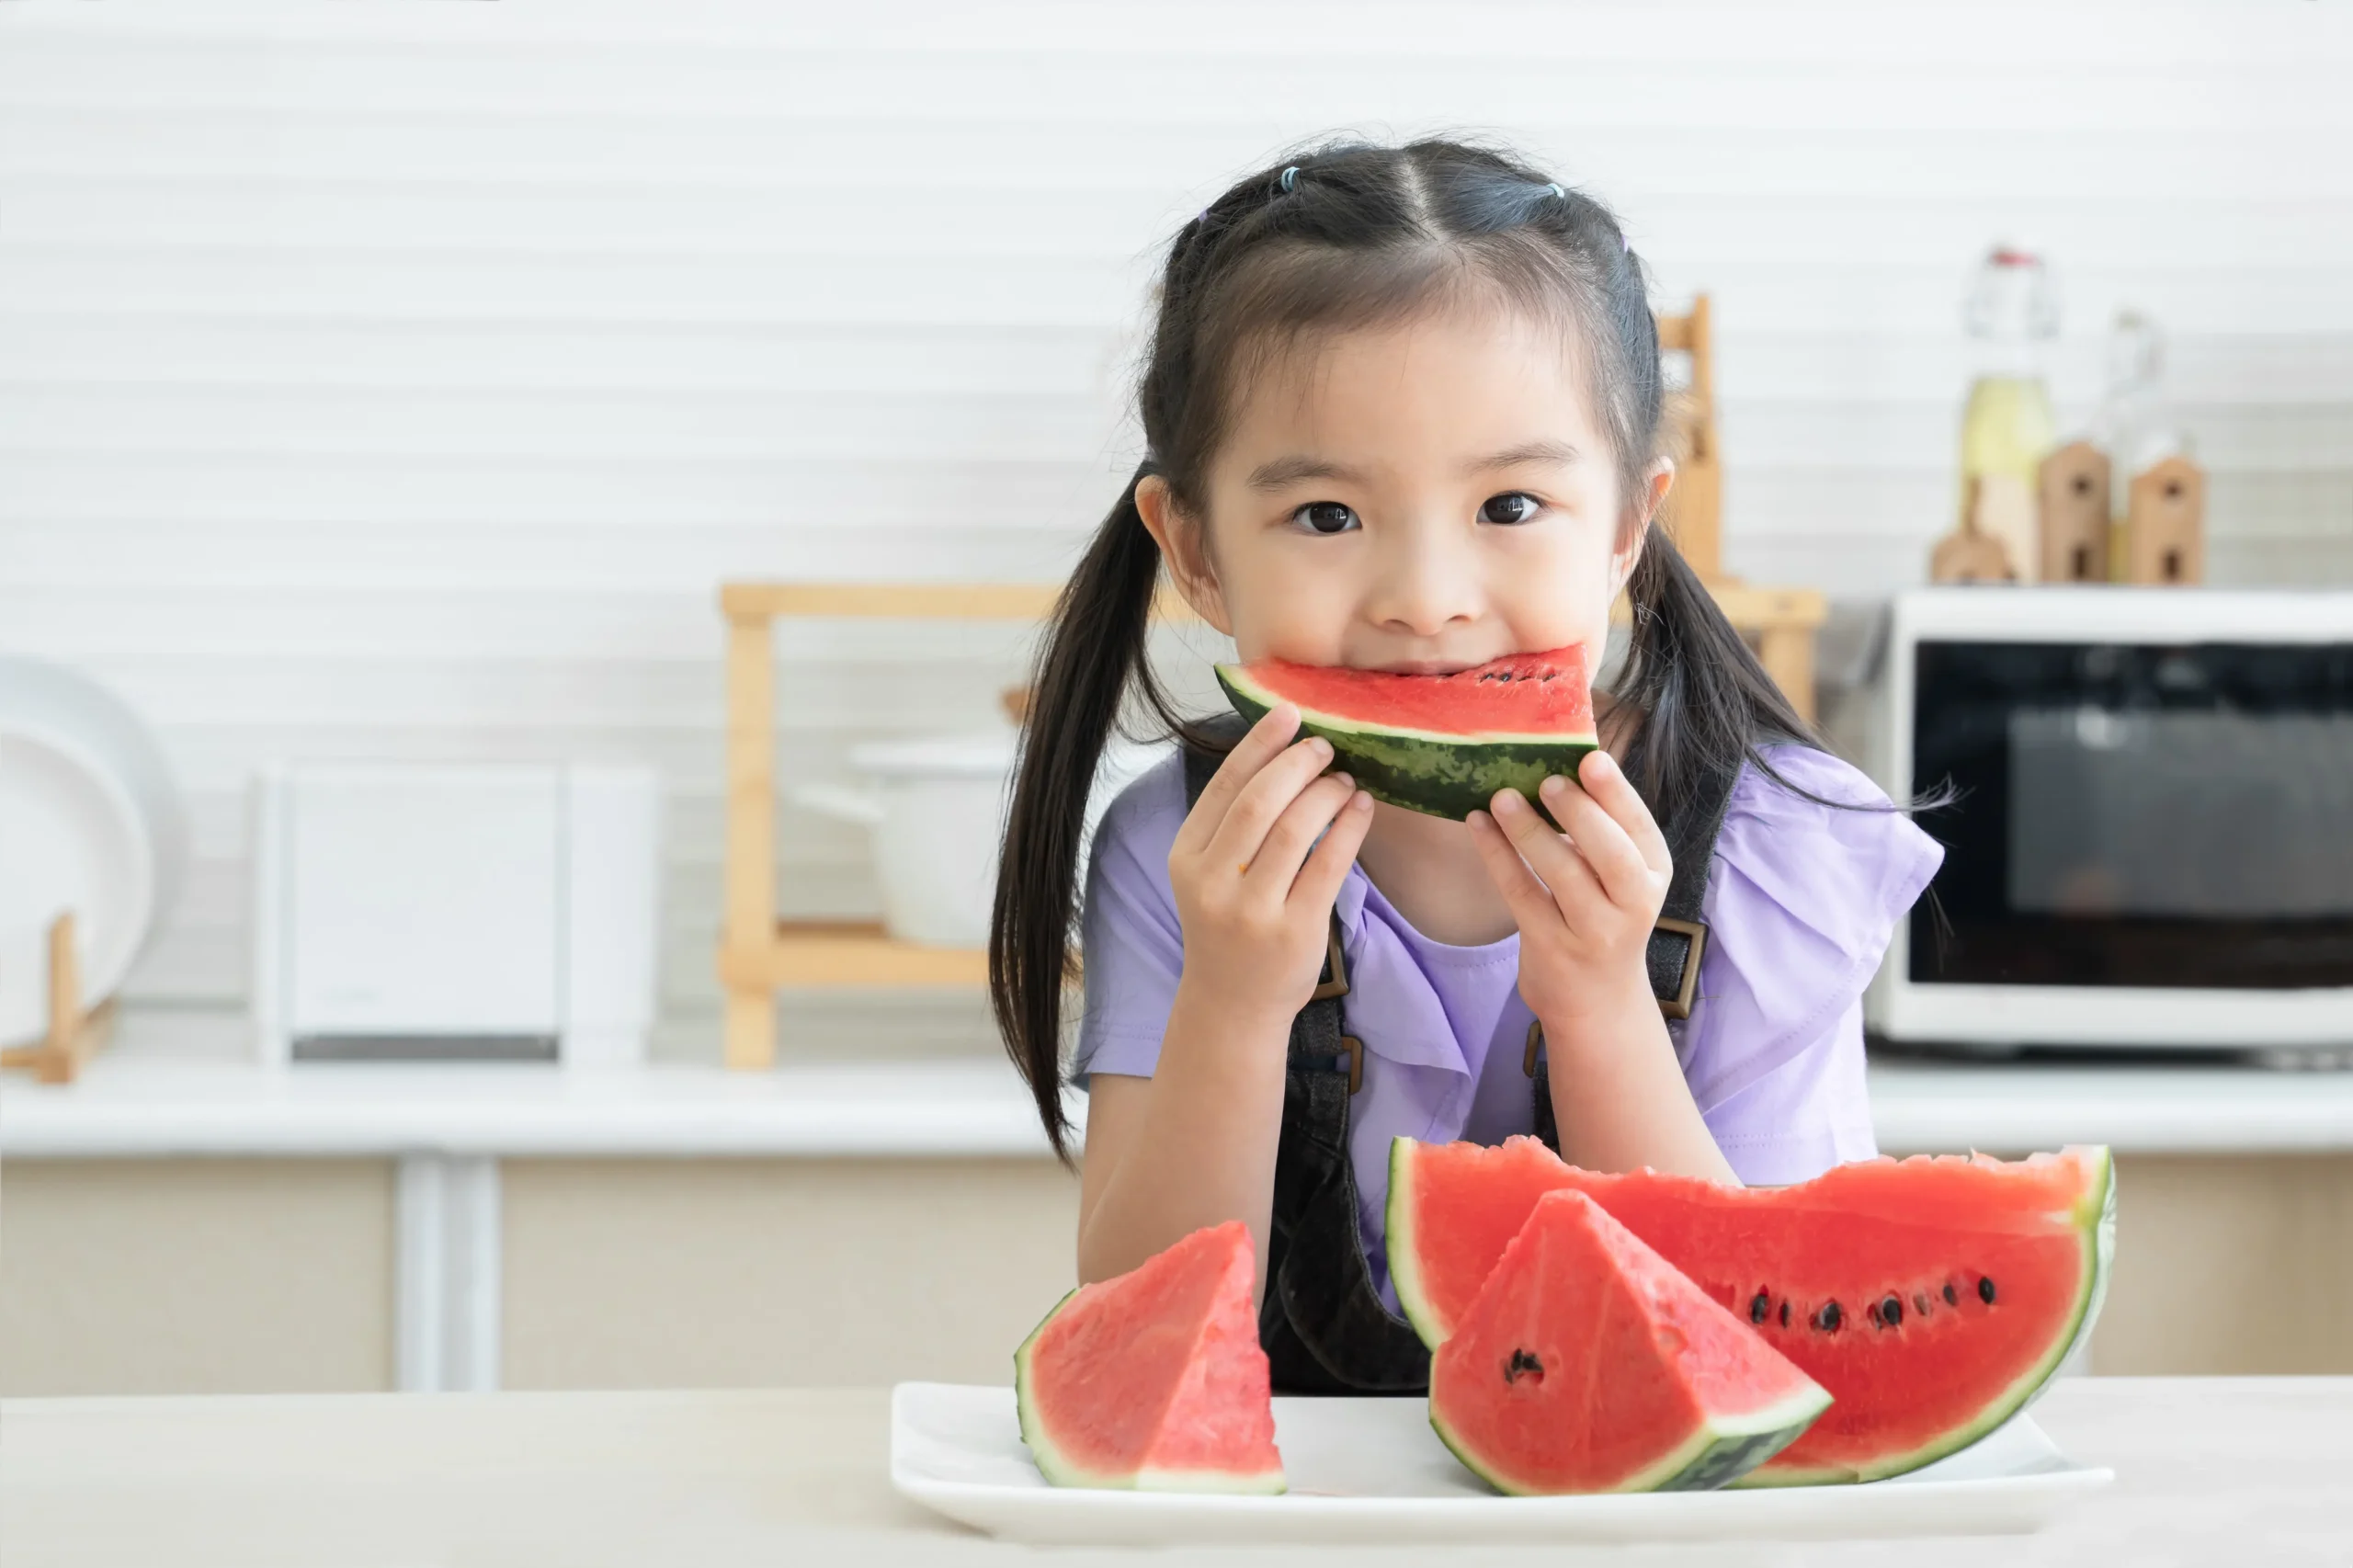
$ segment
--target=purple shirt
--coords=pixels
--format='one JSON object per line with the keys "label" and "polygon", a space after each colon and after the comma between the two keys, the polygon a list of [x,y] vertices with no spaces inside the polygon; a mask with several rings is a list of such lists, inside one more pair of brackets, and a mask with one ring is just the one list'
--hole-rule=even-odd
{"label": "purple shirt", "polygon": [[[1692,1017],[1667,1028],[1693,1099],[1729,1165],[1749,1185],[1788,1184],[1876,1152],[1865,1085],[1860,998],[1893,929],[1940,864],[1941,847],[1900,813],[1830,809],[1789,793],[1750,767],[1734,783],[1702,903],[1709,932]],[[1350,984],[1343,1014],[1366,1051],[1361,1089],[1351,1106],[1350,1146],[1368,1257],[1382,1297],[1393,1306],[1382,1242],[1392,1137],[1490,1142],[1533,1131],[1533,1094],[1522,1062],[1531,1014],[1518,994],[1518,934],[1482,947],[1447,947],[1417,933],[1355,867],[1336,899]],[[1085,1006],[1073,1075],[1083,1087],[1090,1073],[1153,1074],[1182,967],[1182,934],[1165,863],[1186,811],[1181,758],[1174,753],[1112,802],[1095,838],[1084,920]],[[1790,744],[1767,754],[1785,777],[1823,798],[1883,806],[1887,798],[1859,771],[1825,753]]]}

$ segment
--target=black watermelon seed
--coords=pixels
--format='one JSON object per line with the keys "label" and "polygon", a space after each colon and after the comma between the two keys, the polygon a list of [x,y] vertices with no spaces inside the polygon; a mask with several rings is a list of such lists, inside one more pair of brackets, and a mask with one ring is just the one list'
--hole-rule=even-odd
{"label": "black watermelon seed", "polygon": [[1824,1303],[1814,1315],[1813,1322],[1815,1327],[1826,1332],[1836,1332],[1840,1325],[1842,1313],[1838,1303],[1834,1301]]}
{"label": "black watermelon seed", "polygon": [[1930,1309],[1928,1299],[1925,1291],[1915,1294],[1913,1301],[1915,1311],[1924,1317],[1929,1314]]}
{"label": "black watermelon seed", "polygon": [[1750,1305],[1750,1313],[1752,1324],[1760,1324],[1766,1321],[1770,1306],[1769,1294],[1766,1291],[1760,1290],[1755,1296]]}
{"label": "black watermelon seed", "polygon": [[1957,1305],[1958,1298],[1955,1287],[1949,1281],[1943,1288],[1942,1294],[1945,1301],[1949,1306]]}
{"label": "black watermelon seed", "polygon": [[1875,1326],[1882,1326],[1880,1307],[1877,1302],[1867,1304],[1866,1312],[1867,1319]]}
{"label": "black watermelon seed", "polygon": [[1996,1294],[1995,1283],[1989,1277],[1981,1277],[1978,1282],[1977,1290],[1982,1301],[1988,1305],[1995,1303]]}
{"label": "black watermelon seed", "polygon": [[1880,1304],[1879,1312],[1885,1326],[1900,1326],[1904,1312],[1904,1306],[1899,1298],[1892,1294]]}
{"label": "black watermelon seed", "polygon": [[1789,1302],[1785,1299],[1780,1305],[1779,1315],[1780,1326],[1785,1328],[1790,1324],[1790,1313]]}
{"label": "black watermelon seed", "polygon": [[1515,1347],[1505,1371],[1506,1382],[1510,1383],[1524,1375],[1530,1376],[1539,1382],[1542,1381],[1544,1369],[1540,1358],[1527,1350]]}

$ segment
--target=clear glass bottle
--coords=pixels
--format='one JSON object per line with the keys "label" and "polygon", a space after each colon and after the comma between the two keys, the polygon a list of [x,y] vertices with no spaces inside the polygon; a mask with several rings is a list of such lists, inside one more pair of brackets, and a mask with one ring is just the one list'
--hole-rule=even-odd
{"label": "clear glass bottle", "polygon": [[1963,415],[1961,446],[1960,523],[1963,529],[1991,535],[2001,543],[2018,581],[2032,581],[2037,570],[2036,492],[2040,465],[2056,444],[2056,427],[2045,381],[2047,346],[2057,333],[2059,315],[2055,289],[2040,258],[2015,247],[1998,246],[1989,253],[1977,270],[1963,310],[1972,380]]}

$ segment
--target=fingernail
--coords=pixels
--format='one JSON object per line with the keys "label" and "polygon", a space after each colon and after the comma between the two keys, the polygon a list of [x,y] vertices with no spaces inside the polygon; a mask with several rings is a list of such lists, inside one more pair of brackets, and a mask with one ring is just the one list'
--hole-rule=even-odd
{"label": "fingernail", "polygon": [[1586,764],[1605,774],[1615,772],[1618,768],[1614,759],[1607,752],[1597,750],[1589,754]]}
{"label": "fingernail", "polygon": [[1370,810],[1374,804],[1374,798],[1367,791],[1358,790],[1349,803],[1352,810]]}
{"label": "fingernail", "polygon": [[1353,780],[1350,775],[1344,771],[1337,771],[1329,776],[1339,781],[1345,786],[1353,786]]}
{"label": "fingernail", "polygon": [[1327,760],[1335,754],[1330,742],[1319,736],[1311,738],[1308,744],[1313,754]]}
{"label": "fingernail", "polygon": [[1563,776],[1549,775],[1541,781],[1540,791],[1550,797],[1558,798],[1566,792],[1567,781]]}

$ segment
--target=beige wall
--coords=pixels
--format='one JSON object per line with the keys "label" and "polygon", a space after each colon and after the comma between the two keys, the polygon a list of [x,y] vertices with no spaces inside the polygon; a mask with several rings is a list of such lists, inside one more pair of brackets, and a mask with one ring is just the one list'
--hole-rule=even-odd
{"label": "beige wall", "polygon": [[[506,1165],[506,1383],[519,1388],[874,1383],[914,1378],[995,1382],[1008,1376],[1010,1350],[1072,1280],[1075,1181],[1042,1161],[512,1161]],[[392,1381],[392,1173],[388,1164],[305,1161],[17,1162],[0,1167],[0,1394],[381,1390]],[[2120,1162],[2120,1240],[2114,1281],[2092,1356],[2097,1372],[2353,1372],[2353,1155],[2292,1158],[2127,1157]]]}

